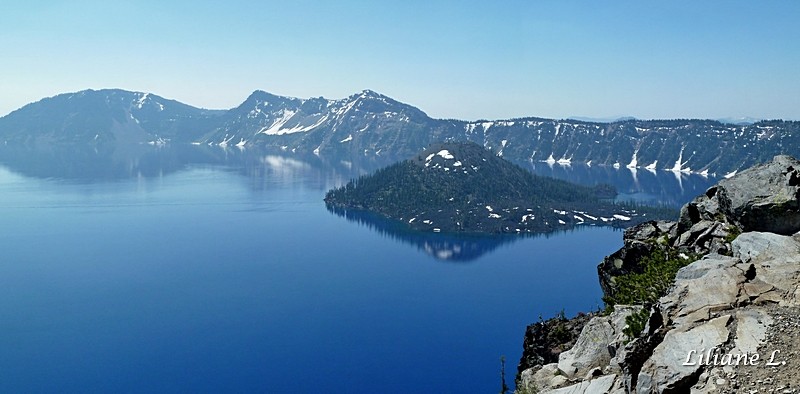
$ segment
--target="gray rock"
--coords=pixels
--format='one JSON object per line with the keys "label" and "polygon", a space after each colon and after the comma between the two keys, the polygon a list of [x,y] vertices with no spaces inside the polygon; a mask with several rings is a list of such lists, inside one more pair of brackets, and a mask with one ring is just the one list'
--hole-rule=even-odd
{"label": "gray rock", "polygon": [[[678,271],[673,285],[653,308],[644,335],[624,345],[619,335],[624,327],[624,317],[612,316],[597,318],[585,327],[573,348],[559,355],[558,369],[573,385],[551,391],[561,393],[587,393],[599,370],[611,384],[600,386],[604,391],[649,393],[654,392],[716,392],[720,390],[738,389],[742,379],[731,378],[731,367],[699,365],[700,352],[722,347],[716,354],[754,354],[768,340],[767,329],[777,320],[764,311],[772,309],[760,305],[774,302],[782,306],[800,306],[800,161],[786,156],[778,156],[771,162],[745,171],[720,183],[682,208],[679,222],[647,222],[625,231],[623,248],[605,259],[597,268],[605,295],[613,295],[616,276],[643,271],[642,260],[656,249],[663,249],[671,253],[697,253],[705,256]],[[733,242],[729,242],[731,233],[741,233]],[[684,365],[691,351],[693,363]]]}
{"label": "gray rock", "polygon": [[526,390],[530,392],[541,392],[565,385],[569,381],[559,372],[557,364],[553,363],[544,365],[540,368],[531,368],[527,369],[520,374],[520,381],[518,384],[518,390]]}
{"label": "gray rock", "polygon": [[679,270],[672,290],[660,300],[662,310],[673,320],[675,325],[686,324],[709,319],[711,313],[732,308],[736,304],[739,293],[739,284],[745,281],[744,271],[736,267],[740,260],[730,257],[715,255],[711,255],[694,262]]}
{"label": "gray rock", "polygon": [[770,287],[775,288],[774,292],[767,292],[759,295],[754,302],[758,302],[760,299],[776,301],[784,305],[792,305],[800,303],[796,278],[800,272],[800,243],[794,237],[777,235],[770,233],[752,232],[741,234],[732,244],[734,254],[743,261],[742,267],[752,265],[754,277],[750,285],[744,288],[745,293],[753,291],[765,290]]}
{"label": "gray rock", "polygon": [[782,234],[792,234],[800,230],[800,202],[798,196],[800,189],[800,174],[798,170],[800,162],[789,156],[776,156],[773,161],[764,165],[751,168],[730,179],[722,181],[720,185],[726,189],[731,203],[732,216],[740,223],[743,230],[748,231],[767,231]]}
{"label": "gray rock", "polygon": [[691,351],[698,353],[720,345],[726,342],[729,336],[727,325],[732,317],[727,315],[712,320],[687,331],[680,331],[676,329],[669,331],[660,345],[656,347],[652,355],[645,363],[638,377],[637,393],[664,392],[688,392],[693,377],[697,376],[701,370],[702,365],[685,365],[686,360]]}
{"label": "gray rock", "polygon": [[542,392],[549,394],[604,394],[611,393],[616,381],[616,375],[608,375],[599,377],[590,381],[583,381],[577,384],[553,390]]}
{"label": "gray rock", "polygon": [[753,354],[757,352],[758,348],[764,341],[766,337],[767,328],[773,323],[773,318],[766,313],[763,309],[757,308],[737,311],[736,315],[737,327],[736,329],[735,348],[729,352],[734,355],[745,354]]}
{"label": "gray rock", "polygon": [[614,339],[614,330],[607,317],[598,317],[591,320],[583,329],[578,340],[572,349],[562,353],[559,357],[558,367],[561,372],[570,379],[584,376],[591,368],[606,366],[612,357],[607,347]]}
{"label": "gray rock", "polygon": [[608,365],[616,350],[625,340],[622,330],[626,327],[625,318],[641,308],[635,307],[618,306],[609,316],[594,317],[583,328],[575,344],[571,349],[560,354],[558,364],[558,368],[567,378],[572,379],[584,377],[595,368],[602,368]]}
{"label": "gray rock", "polygon": [[679,232],[683,232],[702,220],[723,221],[735,224],[744,231],[765,231],[788,235],[800,231],[800,171],[800,161],[788,156],[781,155],[774,158],[771,162],[748,169],[729,179],[722,180],[718,185],[711,188],[703,195],[697,198],[682,208],[679,223]]}
{"label": "gray rock", "polygon": [[800,262],[800,243],[795,238],[766,232],[749,232],[740,235],[732,243],[734,256],[739,258],[746,263],[761,263],[770,260],[790,258],[795,261]]}

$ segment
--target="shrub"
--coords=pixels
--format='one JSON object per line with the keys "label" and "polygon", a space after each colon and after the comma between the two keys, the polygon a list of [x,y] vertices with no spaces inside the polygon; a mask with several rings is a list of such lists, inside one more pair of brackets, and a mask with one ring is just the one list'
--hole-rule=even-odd
{"label": "shrub", "polygon": [[697,256],[690,256],[684,258],[673,250],[657,248],[639,262],[643,269],[641,273],[630,273],[615,277],[616,290],[614,294],[603,298],[608,310],[617,304],[634,305],[654,304],[660,297],[664,295],[673,283],[677,272],[681,268],[696,260]]}

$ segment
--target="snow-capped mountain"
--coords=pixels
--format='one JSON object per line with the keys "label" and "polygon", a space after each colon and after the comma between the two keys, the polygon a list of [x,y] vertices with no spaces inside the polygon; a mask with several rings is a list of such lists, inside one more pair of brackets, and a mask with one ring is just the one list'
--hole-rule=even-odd
{"label": "snow-capped mountain", "polygon": [[736,125],[710,120],[624,120],[611,123],[537,118],[469,121],[433,119],[417,108],[369,90],[336,100],[321,98],[298,99],[256,91],[235,109],[218,111],[204,110],[151,94],[116,90],[88,90],[49,98],[28,105],[0,119],[0,143],[12,144],[73,143],[83,144],[116,143],[188,143],[226,147],[265,147],[298,153],[313,153],[329,157],[382,156],[401,159],[413,156],[432,143],[444,141],[471,141],[491,149],[498,155],[517,163],[542,162],[558,166],[585,165],[648,171],[667,170],[724,176],[780,154],[800,155],[800,122],[778,120]]}

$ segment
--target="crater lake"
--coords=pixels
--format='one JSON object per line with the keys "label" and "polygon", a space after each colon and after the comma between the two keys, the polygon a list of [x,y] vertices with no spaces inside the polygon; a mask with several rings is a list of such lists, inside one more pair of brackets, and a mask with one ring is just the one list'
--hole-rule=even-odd
{"label": "crater lake", "polygon": [[[0,146],[0,248],[0,392],[281,392],[480,393],[500,391],[500,356],[506,356],[506,381],[512,386],[526,325],[562,312],[569,316],[603,306],[595,265],[622,245],[621,230],[587,226],[574,231],[527,237],[459,237],[443,234],[408,234],[379,219],[347,218],[328,212],[322,199],[327,190],[388,163],[374,158],[346,160],[214,147],[135,147],[125,151],[65,150],[31,150]],[[562,167],[533,162],[531,171],[585,184],[612,183],[620,193],[620,198],[679,207],[716,181],[693,175],[580,166]]]}

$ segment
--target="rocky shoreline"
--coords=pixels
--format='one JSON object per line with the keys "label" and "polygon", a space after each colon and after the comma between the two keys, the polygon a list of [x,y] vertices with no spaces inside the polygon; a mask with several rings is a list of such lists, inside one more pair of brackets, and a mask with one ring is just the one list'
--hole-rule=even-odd
{"label": "rocky shoreline", "polygon": [[[684,206],[677,222],[646,222],[625,231],[623,248],[603,260],[598,267],[599,278],[606,300],[625,299],[627,275],[650,275],[652,255],[666,256],[680,264],[674,280],[654,302],[641,305],[617,305],[597,315],[535,323],[528,327],[517,379],[517,393],[667,393],[800,392],[798,365],[800,324],[797,313],[800,303],[800,162],[788,156],[777,156],[769,163],[754,167],[720,183]],[[548,336],[557,326],[571,334],[580,329],[580,335]],[[638,316],[643,316],[641,331],[633,328]]]}

